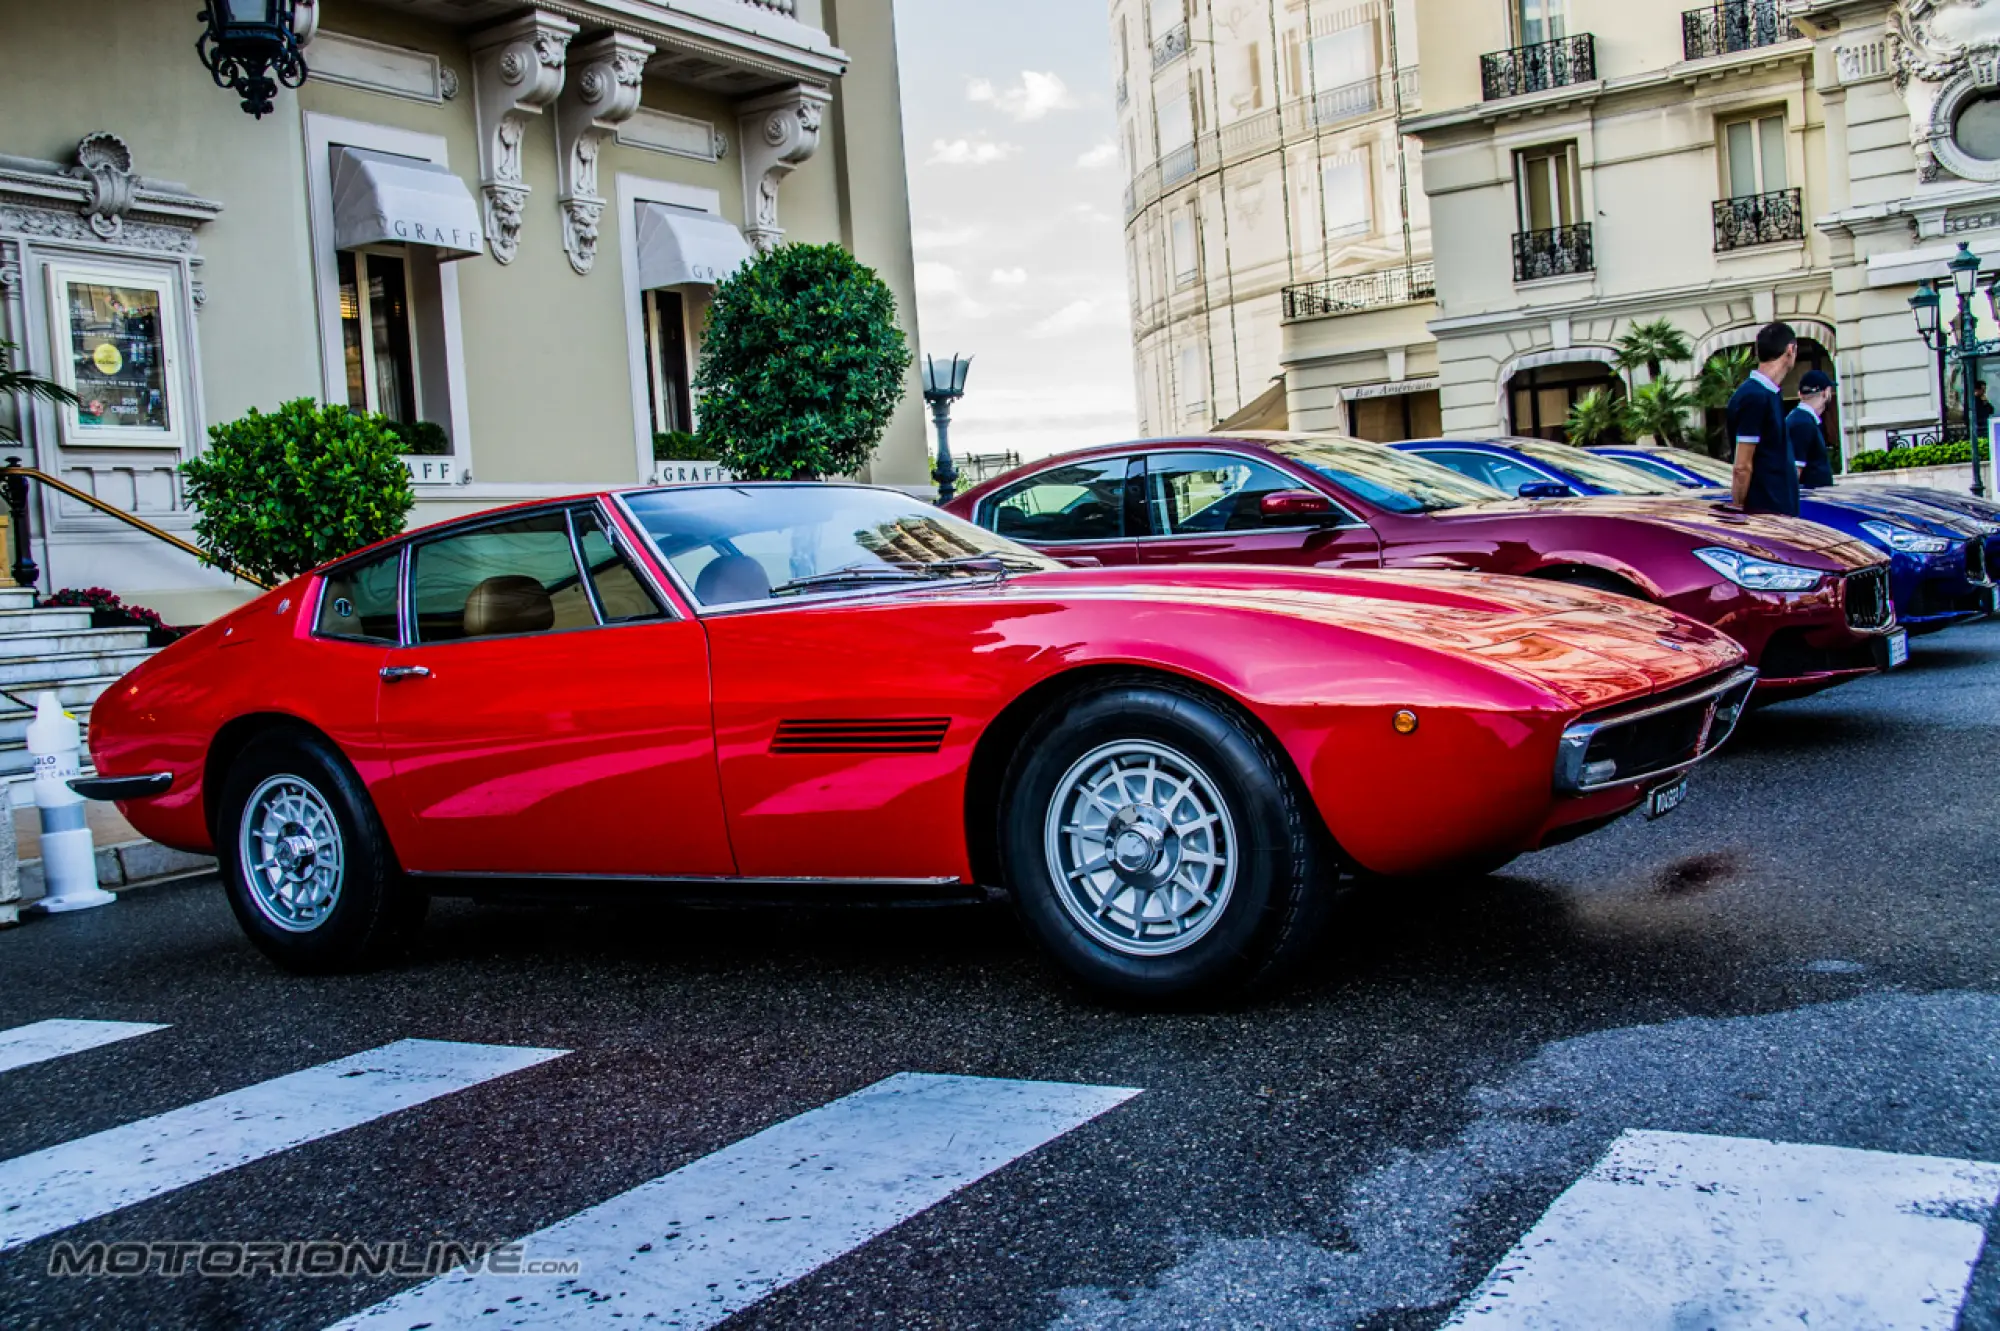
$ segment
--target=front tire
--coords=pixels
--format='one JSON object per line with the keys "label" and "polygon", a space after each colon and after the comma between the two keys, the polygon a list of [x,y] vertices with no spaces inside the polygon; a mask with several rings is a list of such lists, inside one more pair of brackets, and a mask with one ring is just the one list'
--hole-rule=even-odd
{"label": "front tire", "polygon": [[1274,983],[1301,959],[1323,928],[1335,890],[1326,839],[1284,757],[1256,725],[1191,688],[1149,682],[1115,685],[1082,694],[1053,709],[1023,741],[1007,779],[1002,812],[1002,855],[1007,883],[1028,926],[1062,966],[1093,989],[1118,997],[1151,1001],[1230,995]]}
{"label": "front tire", "polygon": [[360,968],[376,960],[421,920],[426,898],[403,880],[365,786],[336,748],[322,738],[305,732],[281,731],[259,736],[239,755],[224,783],[215,838],[224,884],[237,921],[258,949],[279,966],[298,973],[325,974]]}

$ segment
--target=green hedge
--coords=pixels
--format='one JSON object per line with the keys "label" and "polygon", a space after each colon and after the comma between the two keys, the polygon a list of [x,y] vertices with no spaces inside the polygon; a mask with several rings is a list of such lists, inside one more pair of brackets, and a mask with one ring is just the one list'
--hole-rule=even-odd
{"label": "green hedge", "polygon": [[[1850,460],[1849,471],[1859,473],[1967,463],[1972,461],[1971,444],[1965,440],[1954,443],[1912,446],[1893,450],[1877,450],[1857,454]],[[1986,450],[1982,447],[1981,456],[1983,461]]]}

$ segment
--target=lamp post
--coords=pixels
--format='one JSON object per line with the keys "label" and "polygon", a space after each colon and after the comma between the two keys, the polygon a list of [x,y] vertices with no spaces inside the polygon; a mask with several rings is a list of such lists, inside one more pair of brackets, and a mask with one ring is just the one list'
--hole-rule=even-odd
{"label": "lamp post", "polygon": [[938,437],[937,463],[935,471],[940,505],[947,504],[955,497],[957,474],[949,447],[949,427],[952,405],[963,396],[972,358],[953,355],[947,362],[926,355],[923,371],[924,398],[930,406]]}
{"label": "lamp post", "polygon": [[[1948,435],[1946,357],[1955,354],[1960,364],[1967,432],[1972,454],[1972,494],[1983,498],[1987,492],[1980,460],[1983,445],[1974,393],[1981,357],[2000,354],[2000,341],[1981,342],[1976,335],[1972,300],[1980,285],[1981,259],[1971,251],[1969,243],[1961,242],[1957,253],[1947,265],[1958,307],[1957,320],[1948,328],[1942,318],[1942,294],[1929,283],[1923,283],[1909,301],[1922,341],[1939,359],[1940,444]],[[1988,282],[1986,292],[1996,318],[2000,320],[2000,281]]]}
{"label": "lamp post", "polygon": [[232,88],[242,97],[242,109],[259,119],[271,110],[279,82],[292,89],[303,85],[308,71],[300,49],[295,0],[210,0],[199,16],[206,26],[197,43],[197,53],[218,87]]}

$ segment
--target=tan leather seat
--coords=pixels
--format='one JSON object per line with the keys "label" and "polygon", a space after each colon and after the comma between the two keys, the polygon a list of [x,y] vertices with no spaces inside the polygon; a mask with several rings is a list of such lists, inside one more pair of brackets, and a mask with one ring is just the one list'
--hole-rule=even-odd
{"label": "tan leather seat", "polygon": [[549,631],[556,619],[553,599],[538,580],[524,575],[503,575],[486,579],[475,586],[467,598],[464,611],[464,630],[467,637],[499,636]]}

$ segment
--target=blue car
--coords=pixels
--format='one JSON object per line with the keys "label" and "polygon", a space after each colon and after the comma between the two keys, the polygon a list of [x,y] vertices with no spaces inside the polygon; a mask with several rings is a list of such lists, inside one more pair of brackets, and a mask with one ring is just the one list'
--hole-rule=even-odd
{"label": "blue car", "polygon": [[[1965,493],[1912,486],[1862,488],[1849,486],[1835,491],[1820,490],[1809,496],[1871,510],[1887,521],[1911,517],[1944,524],[1958,534],[1983,538],[1984,570],[1987,576],[2000,569],[2000,504]],[[1588,450],[1690,488],[1727,490],[1732,482],[1729,463],[1683,449],[1629,445],[1596,446]],[[1972,552],[1972,580],[1979,582],[1978,552]]]}
{"label": "blue car", "polygon": [[[1814,497],[1801,500],[1801,516],[1868,543],[1890,555],[1892,593],[1900,622],[1914,635],[1933,631],[1992,612],[1993,604],[1983,536],[1945,515],[1927,516],[1917,506],[1856,504],[1843,495],[1839,501]],[[1415,440],[1394,445],[1509,493],[1532,499],[1598,495],[1649,495],[1690,497],[1687,483],[1631,466],[1625,460],[1538,439]]]}

